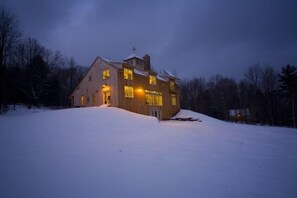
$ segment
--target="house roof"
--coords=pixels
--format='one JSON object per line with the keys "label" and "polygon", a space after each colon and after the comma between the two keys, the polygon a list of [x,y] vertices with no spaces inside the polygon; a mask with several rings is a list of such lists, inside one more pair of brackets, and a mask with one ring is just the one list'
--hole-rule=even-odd
{"label": "house roof", "polygon": [[147,72],[138,70],[134,68],[134,73],[140,75],[144,76],[148,76],[148,73]]}
{"label": "house roof", "polygon": [[166,79],[161,76],[159,75],[161,74],[157,74],[157,79],[165,82],[168,82],[168,79]]}
{"label": "house roof", "polygon": [[144,59],[138,56],[134,53],[133,53],[125,59],[124,60],[124,61],[135,58],[142,60]]}
{"label": "house roof", "polygon": [[105,58],[97,56],[100,58],[104,61],[108,63],[112,66],[117,69],[122,69],[122,62],[116,61],[115,61]]}
{"label": "house roof", "polygon": [[170,77],[176,78],[176,76],[174,75],[169,71],[165,69],[163,69],[164,74],[169,76]]}

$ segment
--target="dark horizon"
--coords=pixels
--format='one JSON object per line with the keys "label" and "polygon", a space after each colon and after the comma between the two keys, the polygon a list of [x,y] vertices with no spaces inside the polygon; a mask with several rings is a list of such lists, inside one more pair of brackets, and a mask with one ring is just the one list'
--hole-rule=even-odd
{"label": "dark horizon", "polygon": [[258,64],[262,65],[269,64],[279,71],[281,67],[288,64],[297,66],[297,22],[296,1],[280,1],[276,0],[258,1],[253,0],[248,2],[236,1],[182,1],[138,1],[132,0],[123,2],[111,1],[76,1],[64,0],[60,1],[14,0],[4,0],[2,5],[16,15],[23,29],[24,36],[29,36],[37,39],[45,47],[58,50],[68,57],[73,57],[80,65],[89,66],[97,55],[114,60],[122,60],[132,53],[132,47],[136,47],[136,53],[140,56],[147,54],[151,55],[152,66],[157,69],[167,69],[178,74],[181,79],[196,77],[207,77],[217,74],[238,79],[242,78],[245,71],[251,66]]}

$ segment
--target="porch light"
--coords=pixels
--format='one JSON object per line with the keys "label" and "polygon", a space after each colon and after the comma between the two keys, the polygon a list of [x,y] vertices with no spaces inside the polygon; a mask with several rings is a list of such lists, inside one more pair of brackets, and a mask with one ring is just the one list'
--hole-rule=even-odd
{"label": "porch light", "polygon": [[142,94],[143,93],[143,89],[139,88],[137,89],[137,93]]}
{"label": "porch light", "polygon": [[105,86],[101,86],[103,87],[102,90],[104,92],[110,91],[110,86],[109,86],[103,85]]}

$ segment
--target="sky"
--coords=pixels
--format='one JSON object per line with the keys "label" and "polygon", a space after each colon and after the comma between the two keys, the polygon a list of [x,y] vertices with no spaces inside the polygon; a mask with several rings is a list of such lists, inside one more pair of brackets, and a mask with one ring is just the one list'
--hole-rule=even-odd
{"label": "sky", "polygon": [[43,45],[48,48],[61,51],[65,56],[73,57],[79,65],[89,66],[97,56],[115,60],[123,60],[131,54],[134,46],[138,56],[150,55],[153,68],[158,71],[165,69],[175,73],[180,79],[189,79],[195,77],[207,77],[217,74],[241,80],[249,67],[257,64],[264,65],[269,64],[279,71],[282,66],[289,64],[297,66],[297,0],[247,0],[243,1],[233,0],[125,0],[119,1],[111,0],[2,0],[0,4],[16,15],[22,27],[24,35],[36,38]]}

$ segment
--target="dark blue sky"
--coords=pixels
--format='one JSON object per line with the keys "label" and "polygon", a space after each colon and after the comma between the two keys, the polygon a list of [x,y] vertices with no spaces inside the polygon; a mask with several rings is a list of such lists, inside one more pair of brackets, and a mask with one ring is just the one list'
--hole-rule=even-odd
{"label": "dark blue sky", "polygon": [[74,57],[79,64],[89,66],[97,55],[116,60],[122,60],[131,54],[133,45],[137,49],[136,54],[142,56],[146,53],[150,54],[153,67],[157,70],[163,68],[176,72],[180,78],[205,77],[216,74],[237,78],[243,78],[243,74],[248,67],[258,63],[262,65],[270,64],[278,70],[284,65],[289,64],[297,65],[297,0],[248,0],[244,1],[230,0],[152,0],[145,1],[137,0],[86,0],[82,1],[76,0],[3,0],[1,4],[16,14],[23,27],[25,36],[30,36],[39,40],[45,47],[60,50],[64,55]]}

